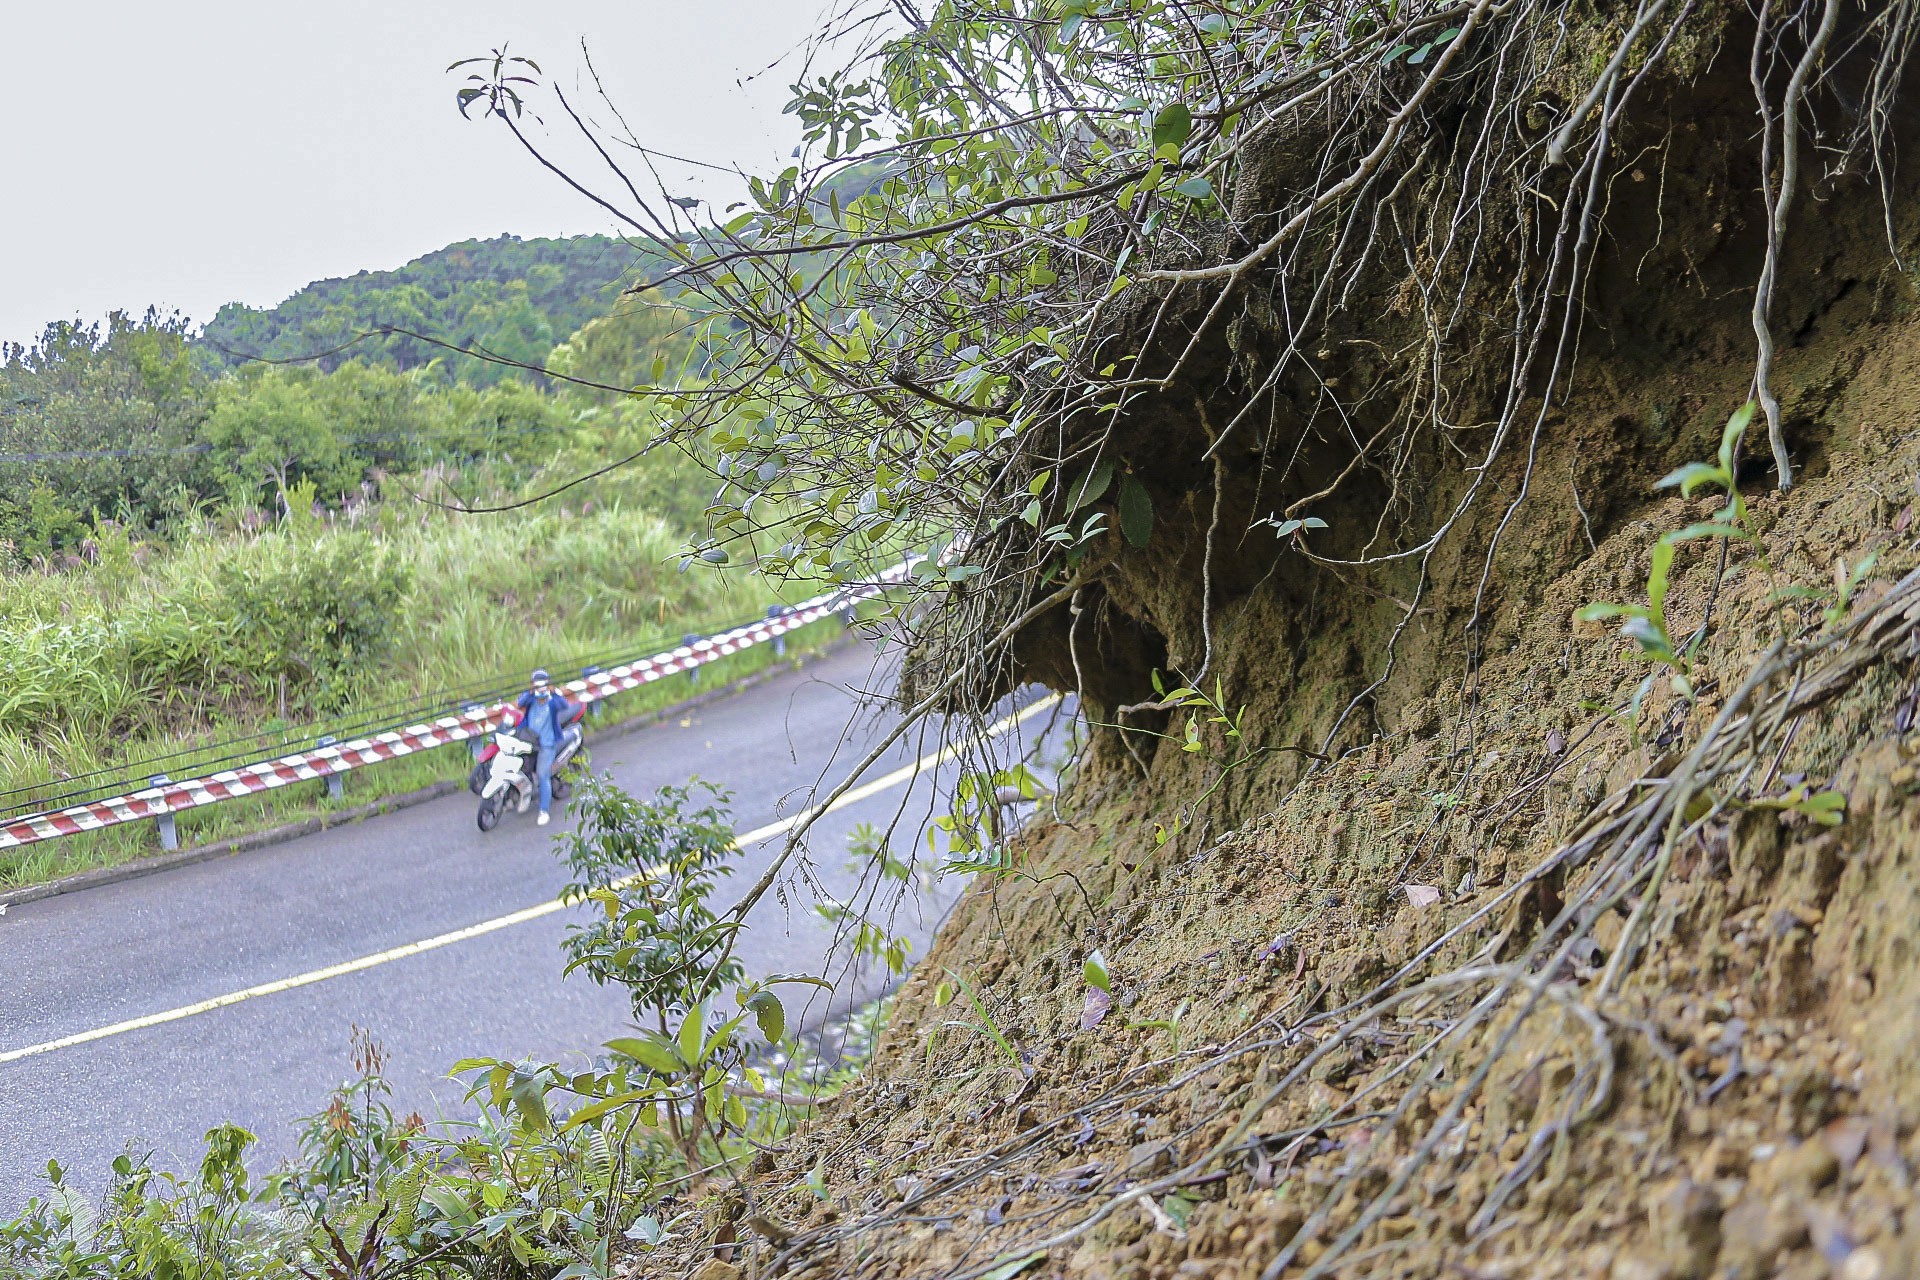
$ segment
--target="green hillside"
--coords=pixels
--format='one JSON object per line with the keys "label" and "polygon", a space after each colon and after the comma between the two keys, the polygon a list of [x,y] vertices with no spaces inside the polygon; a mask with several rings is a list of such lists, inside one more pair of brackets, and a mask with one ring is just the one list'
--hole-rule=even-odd
{"label": "green hillside", "polygon": [[592,235],[553,240],[506,235],[487,240],[469,240],[431,252],[399,268],[313,282],[277,305],[266,309],[230,302],[206,324],[199,343],[212,367],[236,367],[250,357],[287,359],[334,351],[361,334],[390,325],[433,337],[437,343],[399,333],[373,337],[320,359],[320,367],[330,370],[354,357],[403,372],[440,362],[448,376],[481,387],[515,375],[510,367],[448,352],[440,343],[479,347],[515,360],[539,365],[555,346],[593,318],[607,314],[621,290],[645,271],[645,251],[615,237]]}

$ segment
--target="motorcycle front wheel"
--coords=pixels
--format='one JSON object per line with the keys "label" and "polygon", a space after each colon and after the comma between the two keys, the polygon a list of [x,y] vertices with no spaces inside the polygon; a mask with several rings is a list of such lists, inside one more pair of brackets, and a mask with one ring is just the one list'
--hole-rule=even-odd
{"label": "motorcycle front wheel", "polygon": [[489,832],[497,825],[501,812],[499,797],[490,797],[482,800],[477,813],[477,825],[482,832]]}

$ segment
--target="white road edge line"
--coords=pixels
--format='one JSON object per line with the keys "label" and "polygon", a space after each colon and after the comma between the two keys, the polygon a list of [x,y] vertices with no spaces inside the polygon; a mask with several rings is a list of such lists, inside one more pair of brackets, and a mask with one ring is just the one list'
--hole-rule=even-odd
{"label": "white road edge line", "polygon": [[[485,935],[561,911],[568,905],[557,899],[429,938],[344,962],[192,1003],[14,1050],[0,1051],[0,1064],[90,1043],[228,1007],[251,999],[277,994],[363,971]],[[969,742],[951,745],[850,790],[824,809],[829,813],[870,798],[954,758],[965,747],[994,738],[1059,703],[1061,695],[1051,694],[996,722]],[[739,845],[748,847],[789,831],[813,812],[804,810],[736,837]]]}

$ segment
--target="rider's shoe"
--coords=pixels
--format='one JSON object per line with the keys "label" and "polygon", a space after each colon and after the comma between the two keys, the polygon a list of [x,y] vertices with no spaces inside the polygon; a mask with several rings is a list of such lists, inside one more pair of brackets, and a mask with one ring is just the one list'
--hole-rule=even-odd
{"label": "rider's shoe", "polygon": [[548,824],[550,820],[550,813],[546,811],[542,811],[538,816],[537,821],[537,825],[543,826]]}

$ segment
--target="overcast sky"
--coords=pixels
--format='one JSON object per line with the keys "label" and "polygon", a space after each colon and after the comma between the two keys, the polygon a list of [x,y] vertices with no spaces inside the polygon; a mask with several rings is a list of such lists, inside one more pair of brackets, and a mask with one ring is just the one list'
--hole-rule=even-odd
{"label": "overcast sky", "polygon": [[[763,172],[788,156],[798,136],[782,111],[801,47],[816,27],[826,0],[334,0],[301,4],[245,0],[98,0],[88,4],[9,4],[0,31],[0,97],[6,132],[0,151],[0,341],[29,341],[49,319],[96,319],[112,308],[176,307],[202,322],[227,300],[272,305],[312,279],[395,266],[464,237],[553,235],[615,230],[612,219],[538,169],[496,124],[461,120],[447,64],[507,42],[571,90],[582,73],[579,45],[584,36],[615,103],[647,146]],[[675,188],[725,200],[732,187],[672,175]]]}

